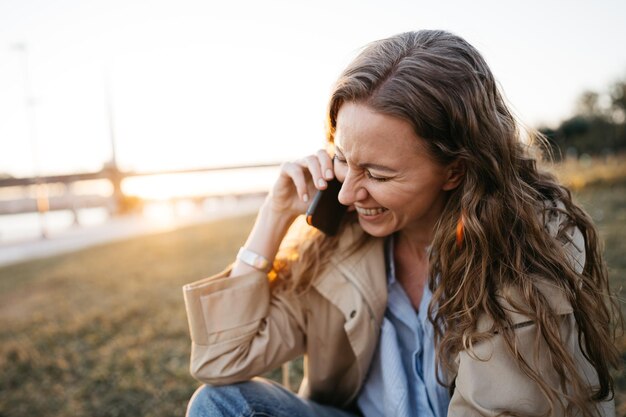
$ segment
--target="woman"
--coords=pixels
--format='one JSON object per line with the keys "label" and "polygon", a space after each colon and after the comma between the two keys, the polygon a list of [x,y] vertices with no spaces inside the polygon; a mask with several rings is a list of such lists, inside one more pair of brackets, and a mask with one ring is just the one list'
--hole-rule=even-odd
{"label": "woman", "polygon": [[[616,310],[609,297],[607,272],[601,257],[596,229],[584,211],[573,203],[569,192],[550,175],[540,172],[481,55],[463,39],[443,31],[421,31],[402,34],[370,44],[342,73],[331,96],[328,115],[328,151],[285,165],[233,267],[221,274],[188,285],[184,289],[192,340],[191,374],[207,384],[195,393],[188,410],[189,415],[364,416],[581,415],[613,415],[613,383],[609,371],[619,360],[611,329]],[[289,228],[307,208],[314,193],[335,176],[342,184],[338,199],[350,209],[336,238],[309,229],[296,240],[284,238]],[[298,397],[267,381],[249,379],[305,353],[305,378]]]}

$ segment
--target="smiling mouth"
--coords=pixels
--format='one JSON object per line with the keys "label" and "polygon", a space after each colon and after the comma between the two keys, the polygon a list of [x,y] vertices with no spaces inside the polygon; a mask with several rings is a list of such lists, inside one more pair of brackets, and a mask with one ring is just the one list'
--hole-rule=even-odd
{"label": "smiling mouth", "polygon": [[371,208],[366,208],[356,207],[356,210],[359,214],[367,216],[372,216],[376,215],[381,214],[387,211],[389,209],[383,208],[375,208],[369,209]]}

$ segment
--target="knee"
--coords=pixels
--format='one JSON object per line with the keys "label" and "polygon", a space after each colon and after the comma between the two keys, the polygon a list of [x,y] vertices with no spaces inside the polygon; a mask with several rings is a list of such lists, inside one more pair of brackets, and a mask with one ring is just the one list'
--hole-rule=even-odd
{"label": "knee", "polygon": [[186,417],[220,417],[239,416],[247,414],[248,406],[246,399],[243,397],[238,387],[233,385],[217,386],[213,386],[203,385],[195,391],[188,404]]}

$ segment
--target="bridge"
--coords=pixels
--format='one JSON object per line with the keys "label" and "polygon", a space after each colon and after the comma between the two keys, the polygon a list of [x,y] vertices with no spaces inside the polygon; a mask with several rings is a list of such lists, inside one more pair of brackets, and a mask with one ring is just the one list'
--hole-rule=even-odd
{"label": "bridge", "polygon": [[[44,188],[37,192],[37,197],[0,201],[0,214],[14,214],[32,212],[44,212],[52,210],[70,210],[74,211],[78,208],[95,207],[108,207],[111,214],[118,214],[124,211],[128,197],[124,195],[121,185],[124,179],[129,177],[150,176],[173,174],[183,174],[261,168],[269,168],[278,167],[281,163],[272,162],[268,163],[245,165],[232,165],[170,170],[139,172],[119,170],[115,164],[107,164],[99,172],[90,172],[20,178],[0,178],[0,188],[15,187],[43,186],[53,184],[64,184],[67,192],[59,196],[48,196]],[[113,192],[111,197],[96,195],[79,196],[71,194],[69,185],[76,182],[102,179],[108,180],[112,184]]]}

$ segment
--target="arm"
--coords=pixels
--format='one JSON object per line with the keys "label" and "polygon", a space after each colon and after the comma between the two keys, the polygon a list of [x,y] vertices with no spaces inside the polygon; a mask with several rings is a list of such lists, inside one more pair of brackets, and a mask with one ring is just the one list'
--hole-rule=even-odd
{"label": "arm", "polygon": [[[272,369],[302,353],[305,348],[305,328],[302,298],[290,293],[271,293],[267,274],[237,260],[232,269],[212,277],[184,286],[184,294],[192,342],[191,372],[194,377],[206,383],[223,384],[245,380]],[[286,233],[295,218],[307,209],[310,194],[327,186],[319,174],[330,168],[332,174],[332,162],[327,154],[323,152],[293,163],[283,164],[279,178],[272,191],[261,208],[254,226],[245,244],[246,248],[272,261]]]}
{"label": "arm", "polygon": [[[260,211],[254,226],[245,244],[246,248],[270,260],[274,259],[282,241],[290,226],[296,218],[307,210],[310,199],[317,190],[321,190],[327,187],[326,181],[334,177],[332,161],[326,150],[319,150],[316,155],[312,155],[292,163],[286,163],[282,165],[279,177]],[[253,272],[253,268],[237,260],[232,271],[232,276]]]}
{"label": "arm", "polygon": [[228,276],[228,270],[219,275],[185,286],[184,292],[192,343],[190,374],[200,381],[212,384],[226,384],[245,380],[270,370],[303,353],[305,344],[304,327],[304,316],[298,300],[289,294],[271,294],[267,277],[263,272],[255,271],[234,277]]}

